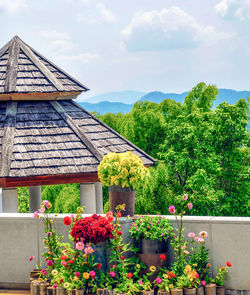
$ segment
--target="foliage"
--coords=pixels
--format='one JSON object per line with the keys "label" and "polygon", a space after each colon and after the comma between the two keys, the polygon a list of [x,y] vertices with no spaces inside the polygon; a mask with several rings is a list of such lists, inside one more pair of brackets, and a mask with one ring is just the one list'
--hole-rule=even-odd
{"label": "foliage", "polygon": [[173,229],[168,219],[160,216],[152,216],[146,215],[148,216],[143,216],[136,219],[131,225],[129,229],[130,236],[137,239],[144,238],[142,239],[161,240],[167,240],[170,236],[171,238]]}
{"label": "foliage", "polygon": [[24,213],[29,212],[29,188],[27,187],[19,187],[18,190],[18,212],[20,213]]}
{"label": "foliage", "polygon": [[225,282],[228,277],[229,268],[232,266],[231,262],[227,261],[225,266],[220,267],[217,271],[218,271],[216,277],[215,276],[215,281],[216,285],[223,286],[224,286]]}
{"label": "foliage", "polygon": [[134,189],[144,180],[149,176],[149,172],[147,168],[143,164],[140,158],[136,155],[129,151],[124,153],[110,153],[104,156],[98,167],[98,176],[103,185],[108,186],[116,185],[120,185],[124,188],[125,187],[131,187]]}

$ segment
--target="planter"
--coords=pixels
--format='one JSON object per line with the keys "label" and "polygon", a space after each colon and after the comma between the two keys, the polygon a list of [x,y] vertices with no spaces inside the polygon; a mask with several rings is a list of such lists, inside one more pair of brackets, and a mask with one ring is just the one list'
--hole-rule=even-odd
{"label": "planter", "polygon": [[142,294],[145,295],[154,295],[154,290],[143,290]]}
{"label": "planter", "polygon": [[165,240],[158,240],[144,239],[140,239],[139,242],[139,253],[146,254],[159,254],[166,253],[168,249],[168,238]]}
{"label": "planter", "polygon": [[184,295],[196,295],[196,288],[184,288]]}
{"label": "planter", "polygon": [[84,289],[77,289],[79,290],[75,289],[74,292],[75,290],[75,295],[84,295]]}
{"label": "planter", "polygon": [[115,212],[115,208],[119,205],[125,204],[125,211],[121,211],[122,217],[125,217],[129,215],[134,217],[135,199],[135,191],[131,188],[127,188],[129,187],[122,188],[121,185],[117,186],[114,185],[109,187],[109,195],[110,209],[114,214]]}
{"label": "planter", "polygon": [[35,279],[39,278],[39,277],[41,273],[39,272],[42,270],[38,269],[40,270],[34,270],[30,271],[30,278],[34,278]]}
{"label": "planter", "polygon": [[107,269],[107,257],[106,253],[107,247],[107,241],[103,241],[105,242],[101,242],[95,245],[93,243],[92,248],[96,251],[93,253],[95,257],[95,262],[97,263],[101,263],[101,270],[105,273]]}
{"label": "planter", "polygon": [[107,290],[108,295],[116,295],[116,292],[113,290]]}
{"label": "planter", "polygon": [[74,290],[67,290],[66,293],[68,295],[75,295]]}
{"label": "planter", "polygon": [[31,283],[31,287],[30,292],[32,295],[40,295],[40,282],[36,280],[33,280]]}
{"label": "planter", "polygon": [[225,295],[225,286],[218,286],[217,284],[216,289],[216,295]]}
{"label": "planter", "polygon": [[49,283],[43,281],[43,282],[40,283],[40,295],[47,295],[47,288],[49,285]]}
{"label": "planter", "polygon": [[106,288],[102,289],[97,289],[96,294],[99,295],[107,295],[108,293],[108,289]]}
{"label": "planter", "polygon": [[48,286],[50,287],[47,287],[47,295],[56,295],[56,288],[51,287],[53,286]]}
{"label": "planter", "polygon": [[201,287],[198,287],[196,290],[196,294],[199,295],[204,295],[204,289],[201,285]]}
{"label": "planter", "polygon": [[158,295],[170,295],[170,292],[168,291],[162,290],[158,290]]}
{"label": "planter", "polygon": [[171,289],[171,295],[183,295],[183,289],[179,289],[175,288],[176,289]]}
{"label": "planter", "polygon": [[216,295],[216,285],[214,284],[209,284],[205,286],[205,295]]}
{"label": "planter", "polygon": [[65,295],[66,291],[63,287],[57,287],[56,290],[56,295]]}

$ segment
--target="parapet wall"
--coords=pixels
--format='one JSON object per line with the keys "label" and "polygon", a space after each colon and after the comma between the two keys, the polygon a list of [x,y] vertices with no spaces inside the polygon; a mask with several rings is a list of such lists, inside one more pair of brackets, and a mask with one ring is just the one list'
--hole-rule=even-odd
{"label": "parapet wall", "polygon": [[[203,217],[185,216],[184,220],[185,234],[187,235],[191,231],[198,233],[202,230],[208,231],[208,238],[207,245],[210,251],[211,262],[212,268],[224,265],[226,261],[230,261],[233,265],[230,271],[230,275],[226,285],[227,289],[238,290],[236,293],[229,290],[228,294],[250,294],[250,218],[216,217]],[[28,286],[29,278],[29,272],[35,265],[40,263],[40,257],[43,250],[43,225],[41,221],[33,218],[32,214],[0,213],[0,287],[13,287],[24,288]],[[66,237],[68,236],[67,228],[63,225],[63,221],[64,214],[59,214],[57,217],[56,227],[58,232]],[[123,228],[126,239],[128,235],[128,228],[130,221],[125,218]],[[173,224],[175,224],[175,220],[173,216],[167,216]],[[36,257],[30,263],[29,258],[32,254]],[[239,291],[244,289],[244,293]]]}

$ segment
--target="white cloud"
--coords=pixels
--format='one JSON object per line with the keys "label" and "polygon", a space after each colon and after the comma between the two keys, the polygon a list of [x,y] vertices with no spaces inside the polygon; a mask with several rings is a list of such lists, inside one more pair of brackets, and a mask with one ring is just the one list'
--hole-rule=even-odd
{"label": "white cloud", "polygon": [[75,62],[88,63],[92,63],[99,60],[100,59],[100,55],[93,53],[80,53],[80,54],[69,56],[59,56],[59,59],[61,59],[65,61]]}
{"label": "white cloud", "polygon": [[106,8],[106,7],[103,3],[99,3],[95,5],[95,8],[92,8],[87,11],[84,13],[78,13],[76,14],[76,18],[77,22],[84,23],[88,25],[96,25],[104,23],[113,23],[116,19],[116,18],[112,11]]}
{"label": "white cloud", "polygon": [[217,33],[214,27],[210,26],[205,26],[198,23],[193,16],[190,15],[178,7],[174,6],[168,9],[156,10],[145,12],[140,12],[135,15],[129,25],[125,28],[121,32],[124,37],[123,46],[130,50],[138,51],[143,50],[163,50],[183,48],[189,48],[197,46],[200,43],[211,45],[215,43],[220,39],[229,37],[229,35],[224,33]]}
{"label": "white cloud", "polygon": [[250,17],[250,0],[221,0],[215,7],[215,12],[223,18],[228,20],[232,20],[234,19],[244,21],[242,20],[249,19]]}
{"label": "white cloud", "polygon": [[56,50],[60,52],[70,51],[71,50],[75,48],[75,44],[69,41],[63,40],[54,40],[50,42],[50,47],[52,50]]}
{"label": "white cloud", "polygon": [[0,0],[0,11],[3,10],[8,12],[9,13],[15,13],[22,9],[26,8],[27,7],[27,3],[26,0]]}
{"label": "white cloud", "polygon": [[59,32],[55,30],[51,30],[53,31],[41,31],[41,36],[49,39],[54,39],[69,40],[70,38],[69,34],[65,32]]}

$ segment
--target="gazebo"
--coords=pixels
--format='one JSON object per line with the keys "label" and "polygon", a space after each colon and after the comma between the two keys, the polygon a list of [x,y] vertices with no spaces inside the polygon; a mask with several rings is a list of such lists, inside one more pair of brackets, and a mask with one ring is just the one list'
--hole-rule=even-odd
{"label": "gazebo", "polygon": [[0,50],[0,184],[2,190],[2,204],[3,212],[18,212],[17,187],[29,186],[30,212],[34,212],[41,204],[41,185],[63,184],[70,183],[80,183],[81,204],[86,206],[86,213],[102,213],[102,187],[97,175],[97,168],[104,155],[110,152],[120,152],[131,151],[139,156],[145,165],[151,165],[156,162],[153,158],[96,118],[72,100],[88,88],[69,75],[21,40],[17,35]]}

